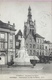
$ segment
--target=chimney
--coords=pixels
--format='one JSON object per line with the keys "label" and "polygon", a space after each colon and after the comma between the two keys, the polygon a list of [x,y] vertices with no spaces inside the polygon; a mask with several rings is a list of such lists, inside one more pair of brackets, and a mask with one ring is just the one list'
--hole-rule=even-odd
{"label": "chimney", "polygon": [[8,21],[8,27],[10,27],[10,21]]}
{"label": "chimney", "polygon": [[15,23],[13,23],[13,29],[15,27]]}
{"label": "chimney", "polygon": [[8,21],[8,25],[10,25],[10,21]]}

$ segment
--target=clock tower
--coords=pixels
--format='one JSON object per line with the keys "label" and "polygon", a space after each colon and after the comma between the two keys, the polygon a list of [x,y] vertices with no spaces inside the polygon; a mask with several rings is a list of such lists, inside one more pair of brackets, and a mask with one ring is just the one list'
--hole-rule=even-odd
{"label": "clock tower", "polygon": [[27,22],[24,23],[24,34],[25,40],[29,33],[30,33],[35,35],[36,33],[36,24],[35,19],[33,22],[32,20],[31,7],[29,5],[28,11],[28,15]]}
{"label": "clock tower", "polygon": [[26,48],[29,55],[30,56],[35,56],[36,54],[36,25],[35,21],[32,20],[32,18],[31,9],[29,5],[28,12],[28,17],[27,15],[28,19],[27,17],[27,22],[24,23],[24,41],[25,39],[24,43]]}

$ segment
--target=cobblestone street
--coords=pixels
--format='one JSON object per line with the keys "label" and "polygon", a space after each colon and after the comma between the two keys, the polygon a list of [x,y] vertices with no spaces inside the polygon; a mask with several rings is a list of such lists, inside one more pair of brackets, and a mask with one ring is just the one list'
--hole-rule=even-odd
{"label": "cobblestone street", "polygon": [[36,63],[36,67],[35,65],[33,69],[32,66],[10,66],[9,68],[7,67],[0,66],[0,72],[1,74],[12,73],[20,73],[18,72],[23,73],[21,72],[27,73],[25,72],[30,73],[52,73],[52,63],[49,64],[49,63],[44,64],[46,63],[38,63],[37,65]]}

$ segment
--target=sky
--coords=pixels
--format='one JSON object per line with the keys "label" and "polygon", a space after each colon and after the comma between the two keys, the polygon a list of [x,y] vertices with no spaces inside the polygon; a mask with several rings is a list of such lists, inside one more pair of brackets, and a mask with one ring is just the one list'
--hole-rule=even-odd
{"label": "sky", "polygon": [[31,8],[32,18],[33,22],[35,19],[36,23],[36,32],[45,38],[45,40],[48,40],[52,42],[52,2],[48,2],[42,1],[44,2],[39,1],[41,2],[37,1],[32,1],[34,0],[30,1],[26,0],[28,1],[21,0],[23,1],[17,0],[0,0],[0,20],[2,20],[2,21],[7,23],[9,20],[11,24],[15,23],[16,33],[17,33],[20,28],[23,33],[24,26],[24,22],[26,22],[28,17],[27,18],[29,5]]}

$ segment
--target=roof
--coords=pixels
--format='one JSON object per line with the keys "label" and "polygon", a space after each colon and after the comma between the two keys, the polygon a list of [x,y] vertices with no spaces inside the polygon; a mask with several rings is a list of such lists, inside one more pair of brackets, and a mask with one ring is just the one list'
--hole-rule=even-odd
{"label": "roof", "polygon": [[37,33],[36,32],[36,37],[41,38],[45,39],[43,38],[45,37],[43,37]]}
{"label": "roof", "polygon": [[[35,41],[36,41],[36,37],[44,39],[44,37],[43,37],[37,33],[35,35],[33,31],[32,35]],[[30,33],[29,31],[29,34],[25,37],[24,38],[26,39]]]}
{"label": "roof", "polygon": [[5,23],[0,20],[0,28],[8,29],[11,30],[16,31],[16,29],[12,26],[14,25],[10,25],[9,27],[8,23]]}
{"label": "roof", "polygon": [[27,36],[26,33],[26,31],[24,31],[24,35],[25,41],[30,33],[33,37],[36,42],[36,36],[33,31],[32,34],[30,30]]}
{"label": "roof", "polygon": [[45,39],[44,43],[48,44],[52,44],[51,43],[50,41],[46,41]]}
{"label": "roof", "polygon": [[17,34],[15,36],[16,39],[18,39],[19,34],[22,38],[22,33],[20,29]]}

